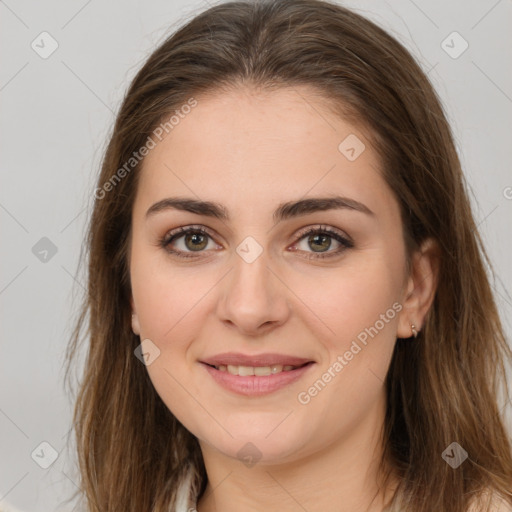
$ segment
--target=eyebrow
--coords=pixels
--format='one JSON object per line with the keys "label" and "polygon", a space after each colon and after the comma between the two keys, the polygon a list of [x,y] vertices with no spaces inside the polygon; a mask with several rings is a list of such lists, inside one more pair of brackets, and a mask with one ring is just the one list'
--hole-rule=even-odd
{"label": "eyebrow", "polygon": [[[273,213],[273,218],[275,222],[280,222],[292,218],[301,216],[320,211],[339,209],[344,209],[353,210],[373,216],[374,214],[367,206],[360,202],[349,198],[338,196],[327,197],[309,198],[281,203]],[[225,221],[229,221],[230,217],[228,211],[223,205],[216,202],[206,201],[183,197],[164,198],[154,204],[146,211],[146,218],[163,211],[171,209],[190,212],[199,215],[216,218]]]}

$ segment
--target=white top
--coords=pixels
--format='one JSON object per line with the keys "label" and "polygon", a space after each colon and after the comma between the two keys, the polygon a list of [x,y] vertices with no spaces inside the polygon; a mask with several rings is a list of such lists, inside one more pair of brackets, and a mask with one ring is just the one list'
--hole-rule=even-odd
{"label": "white top", "polygon": [[175,510],[169,512],[197,512],[196,508],[197,504],[191,495],[191,485],[192,471],[189,469],[186,479],[178,490]]}

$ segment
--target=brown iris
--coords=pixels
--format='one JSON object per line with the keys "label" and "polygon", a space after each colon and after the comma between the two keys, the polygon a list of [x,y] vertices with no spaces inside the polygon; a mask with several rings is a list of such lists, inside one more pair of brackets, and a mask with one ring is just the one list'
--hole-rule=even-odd
{"label": "brown iris", "polygon": [[199,233],[190,233],[185,236],[185,244],[187,248],[193,251],[199,251],[205,248],[208,242],[206,235]]}
{"label": "brown iris", "polygon": [[[330,248],[331,242],[331,237],[327,235],[321,234],[315,234],[308,237],[308,243],[312,249],[316,252],[323,252]],[[321,250],[316,251],[315,246]]]}

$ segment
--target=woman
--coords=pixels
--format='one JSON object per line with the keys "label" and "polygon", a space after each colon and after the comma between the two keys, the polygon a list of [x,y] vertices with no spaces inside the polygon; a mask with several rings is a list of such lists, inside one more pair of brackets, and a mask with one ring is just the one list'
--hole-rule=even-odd
{"label": "woman", "polygon": [[373,23],[340,6],[318,0],[230,2],[208,9],[181,28],[154,52],[132,82],[117,118],[98,182],[88,238],[89,294],[69,352],[72,358],[87,320],[89,352],[75,414],[79,459],[88,511],[280,510],[453,512],[512,509],[512,452],[500,413],[499,391],[507,392],[504,365],[510,355],[485,270],[485,254],[470,208],[460,164],[441,104],[423,72],[401,45]]}

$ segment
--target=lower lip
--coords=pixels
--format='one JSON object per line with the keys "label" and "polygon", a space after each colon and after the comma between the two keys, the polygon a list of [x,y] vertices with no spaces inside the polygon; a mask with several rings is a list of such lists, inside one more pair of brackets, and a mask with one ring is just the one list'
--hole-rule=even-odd
{"label": "lower lip", "polygon": [[310,370],[314,363],[309,363],[295,370],[285,371],[267,376],[239,376],[233,375],[226,371],[221,371],[204,363],[201,363],[212,377],[219,385],[228,390],[246,396],[261,396],[269,394],[285,387],[300,379],[304,374]]}

